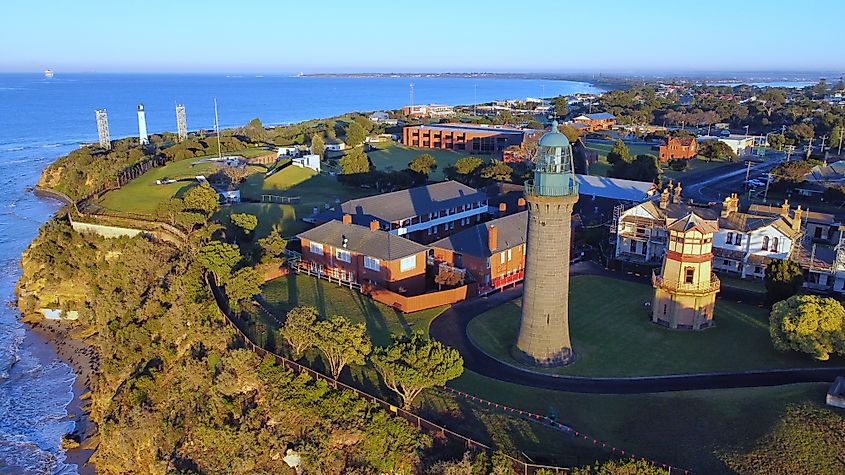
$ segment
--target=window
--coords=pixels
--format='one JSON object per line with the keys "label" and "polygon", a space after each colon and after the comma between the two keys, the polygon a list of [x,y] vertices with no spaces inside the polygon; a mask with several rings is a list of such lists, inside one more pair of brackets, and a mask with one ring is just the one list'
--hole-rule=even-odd
{"label": "window", "polygon": [[510,262],[512,258],[512,251],[513,250],[509,249],[507,251],[507,261]]}
{"label": "window", "polygon": [[500,255],[500,263],[503,264],[505,263],[505,252],[501,252]]}
{"label": "window", "polygon": [[722,260],[722,265],[724,266],[728,266],[730,265],[730,261],[725,259]]}
{"label": "window", "polygon": [[733,244],[733,233],[728,231],[726,239],[726,244]]}
{"label": "window", "polygon": [[685,283],[688,284],[692,284],[694,280],[694,269],[692,268],[686,268],[685,271]]}
{"label": "window", "polygon": [[735,239],[735,244],[737,245],[741,245],[742,243],[743,235],[738,233],[737,232]]}
{"label": "window", "polygon": [[772,240],[772,242],[770,250],[773,252],[777,252],[778,250],[779,239],[778,237],[774,237]]}
{"label": "window", "polygon": [[412,270],[416,268],[416,256],[412,255],[401,259],[400,264],[400,272],[404,272]]}
{"label": "window", "polygon": [[378,271],[380,270],[380,260],[376,258],[368,257],[370,256],[365,256],[364,259],[364,267],[371,270]]}
{"label": "window", "polygon": [[632,240],[630,242],[630,252],[635,253],[636,253],[636,241]]}
{"label": "window", "polygon": [[350,261],[351,263],[351,255],[348,250],[340,249],[336,249],[336,258],[341,261],[349,263]]}
{"label": "window", "polygon": [[323,255],[323,245],[320,243],[310,242],[310,251],[311,253],[319,255]]}
{"label": "window", "polygon": [[769,238],[768,236],[764,236],[763,238],[761,250],[765,251],[768,250],[769,244]]}

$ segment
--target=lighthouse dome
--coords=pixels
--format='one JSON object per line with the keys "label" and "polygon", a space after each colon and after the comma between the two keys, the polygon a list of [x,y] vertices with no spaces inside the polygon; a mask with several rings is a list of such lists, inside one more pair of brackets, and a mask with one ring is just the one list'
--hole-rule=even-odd
{"label": "lighthouse dome", "polygon": [[543,135],[537,144],[542,147],[568,147],[570,143],[566,136],[558,131],[557,126],[557,122],[553,120],[552,124],[551,131]]}

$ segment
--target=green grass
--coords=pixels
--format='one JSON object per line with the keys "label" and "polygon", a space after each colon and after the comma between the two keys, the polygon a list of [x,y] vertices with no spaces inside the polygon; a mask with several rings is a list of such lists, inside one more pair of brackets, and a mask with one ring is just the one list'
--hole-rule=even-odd
{"label": "green grass", "polygon": [[[487,378],[467,370],[460,378],[448,384],[452,387],[497,403],[543,415],[556,414],[559,421],[591,437],[589,442],[554,432],[538,425],[509,432],[500,431],[502,427],[515,424],[512,417],[476,404],[445,397],[429,395],[424,405],[445,421],[452,419],[452,427],[461,432],[495,444],[506,449],[515,446],[530,457],[549,463],[583,465],[595,460],[615,457],[611,453],[592,444],[592,437],[625,451],[700,473],[714,474],[731,473],[723,461],[727,452],[747,450],[752,444],[774,428],[788,404],[810,400],[821,407],[828,385],[824,383],[800,384],[777,387],[673,392],[636,395],[604,395],[571,393],[524,387]],[[457,424],[454,418],[457,412],[461,418]],[[845,411],[827,409],[844,415]]]}
{"label": "green grass", "polygon": [[230,213],[254,213],[259,219],[259,226],[257,230],[257,237],[265,236],[276,222],[282,226],[283,235],[290,236],[307,229],[309,225],[301,221],[301,218],[310,216],[315,206],[321,212],[325,210],[325,203],[335,207],[336,200],[344,201],[355,198],[371,195],[372,191],[354,187],[345,186],[338,183],[335,177],[317,173],[312,170],[290,166],[265,179],[264,173],[257,173],[249,176],[241,186],[242,198],[260,200],[262,194],[271,194],[283,196],[300,196],[300,201],[295,204],[255,203],[241,203],[225,208],[221,211],[221,216]]}
{"label": "green grass", "polygon": [[448,150],[421,148],[412,148],[394,144],[384,145],[380,144],[376,150],[367,153],[373,165],[378,169],[383,171],[400,170],[406,169],[409,163],[421,154],[427,153],[433,156],[439,165],[432,173],[429,178],[436,181],[444,179],[443,170],[448,167],[453,165],[457,160],[463,157],[469,156],[469,154]]}
{"label": "green grass", "polygon": [[156,185],[154,181],[164,178],[176,179],[194,177],[198,175],[203,175],[207,176],[215,171],[218,165],[211,163],[201,163],[196,165],[192,164],[201,159],[191,158],[170,163],[162,167],[153,169],[126,184],[122,188],[107,193],[100,202],[101,207],[116,211],[142,213],[152,213],[160,204],[181,193],[188,188],[196,185],[196,181],[186,181],[163,185]]}
{"label": "green grass", "polygon": [[758,279],[751,280],[725,275],[719,275],[722,287],[730,287],[758,293],[766,293],[766,289],[764,283]]}
{"label": "green grass", "polygon": [[371,338],[376,345],[384,346],[390,344],[392,334],[409,334],[416,330],[427,333],[430,322],[447,307],[442,307],[406,314],[379,303],[355,291],[310,276],[299,274],[291,274],[265,283],[262,288],[262,297],[276,316],[283,316],[296,305],[306,305],[316,307],[320,314],[326,317],[342,315],[353,321],[366,323]]}
{"label": "green grass", "polygon": [[607,161],[605,156],[599,156],[597,162],[589,166],[590,175],[606,177],[611,167],[611,165]]}
{"label": "green grass", "polygon": [[[627,145],[632,158],[640,154],[649,154],[657,156],[658,150],[650,145],[638,144]],[[599,143],[588,141],[586,145],[590,149],[598,152],[600,159],[606,159],[606,157],[613,147],[614,143]]]}
{"label": "green grass", "polygon": [[[669,330],[651,323],[644,304],[651,301],[654,292],[650,285],[595,276],[578,276],[571,279],[570,302],[570,331],[577,360],[568,367],[544,370],[560,374],[611,377],[750,370],[755,369],[844,365],[845,359],[836,357],[825,363],[816,362],[808,356],[795,353],[780,353],[773,348],[769,334],[767,309],[717,299],[714,320],[716,327],[699,332]],[[490,354],[516,365],[509,352],[518,330],[521,309],[517,300],[480,315],[469,324],[468,331],[473,341]]]}

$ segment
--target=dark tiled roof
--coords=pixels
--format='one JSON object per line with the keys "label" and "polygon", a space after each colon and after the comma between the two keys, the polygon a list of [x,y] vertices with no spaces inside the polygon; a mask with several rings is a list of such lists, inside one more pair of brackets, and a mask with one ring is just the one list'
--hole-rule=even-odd
{"label": "dark tiled roof", "polygon": [[343,238],[346,237],[347,241],[346,249],[352,252],[384,260],[395,260],[421,252],[427,251],[427,247],[402,237],[394,235],[382,230],[373,231],[368,227],[352,224],[345,224],[340,221],[331,221],[299,234],[299,238],[330,245],[339,248],[343,248]]}
{"label": "dark tiled roof", "polygon": [[712,220],[708,220],[704,219],[694,212],[690,212],[685,216],[676,220],[667,226],[667,228],[674,231],[685,232],[695,228],[704,233],[714,233],[718,231],[718,226],[716,222]]}
{"label": "dark tiled roof", "polygon": [[744,256],[744,252],[743,251],[727,249],[717,247],[713,246],[712,251],[713,255],[717,257],[730,259],[737,260],[742,260]]}
{"label": "dark tiled roof", "polygon": [[[527,232],[528,212],[524,211],[479,224],[473,227],[434,242],[431,246],[445,249],[449,249],[462,254],[481,257],[488,257],[495,253],[523,244],[526,240]],[[497,248],[491,251],[488,246],[489,228],[494,225],[497,230]]]}
{"label": "dark tiled roof", "polygon": [[446,181],[428,185],[375,196],[347,201],[341,205],[342,213],[353,215],[364,215],[390,222],[412,217],[426,215],[430,213],[478,201],[483,201],[487,199],[487,194],[455,181]]}

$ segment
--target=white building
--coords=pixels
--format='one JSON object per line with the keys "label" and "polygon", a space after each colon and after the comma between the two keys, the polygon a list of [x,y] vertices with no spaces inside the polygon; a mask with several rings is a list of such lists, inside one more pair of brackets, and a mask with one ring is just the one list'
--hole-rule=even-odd
{"label": "white building", "polygon": [[347,147],[345,143],[341,142],[337,143],[329,143],[325,144],[324,150],[327,151],[342,151],[346,149]]}
{"label": "white building", "polygon": [[278,147],[277,151],[277,155],[279,158],[286,157],[290,157],[294,156],[298,154],[298,147],[294,146],[287,146],[285,147]]}
{"label": "white building", "polygon": [[738,157],[750,154],[753,150],[755,139],[753,136],[733,135],[728,136],[702,136],[697,139],[699,143],[710,140],[718,140],[728,145]]}
{"label": "white building", "polygon": [[292,159],[292,165],[297,167],[310,169],[319,172],[321,171],[320,160],[320,156],[316,154],[309,154],[301,157],[297,157]]}

